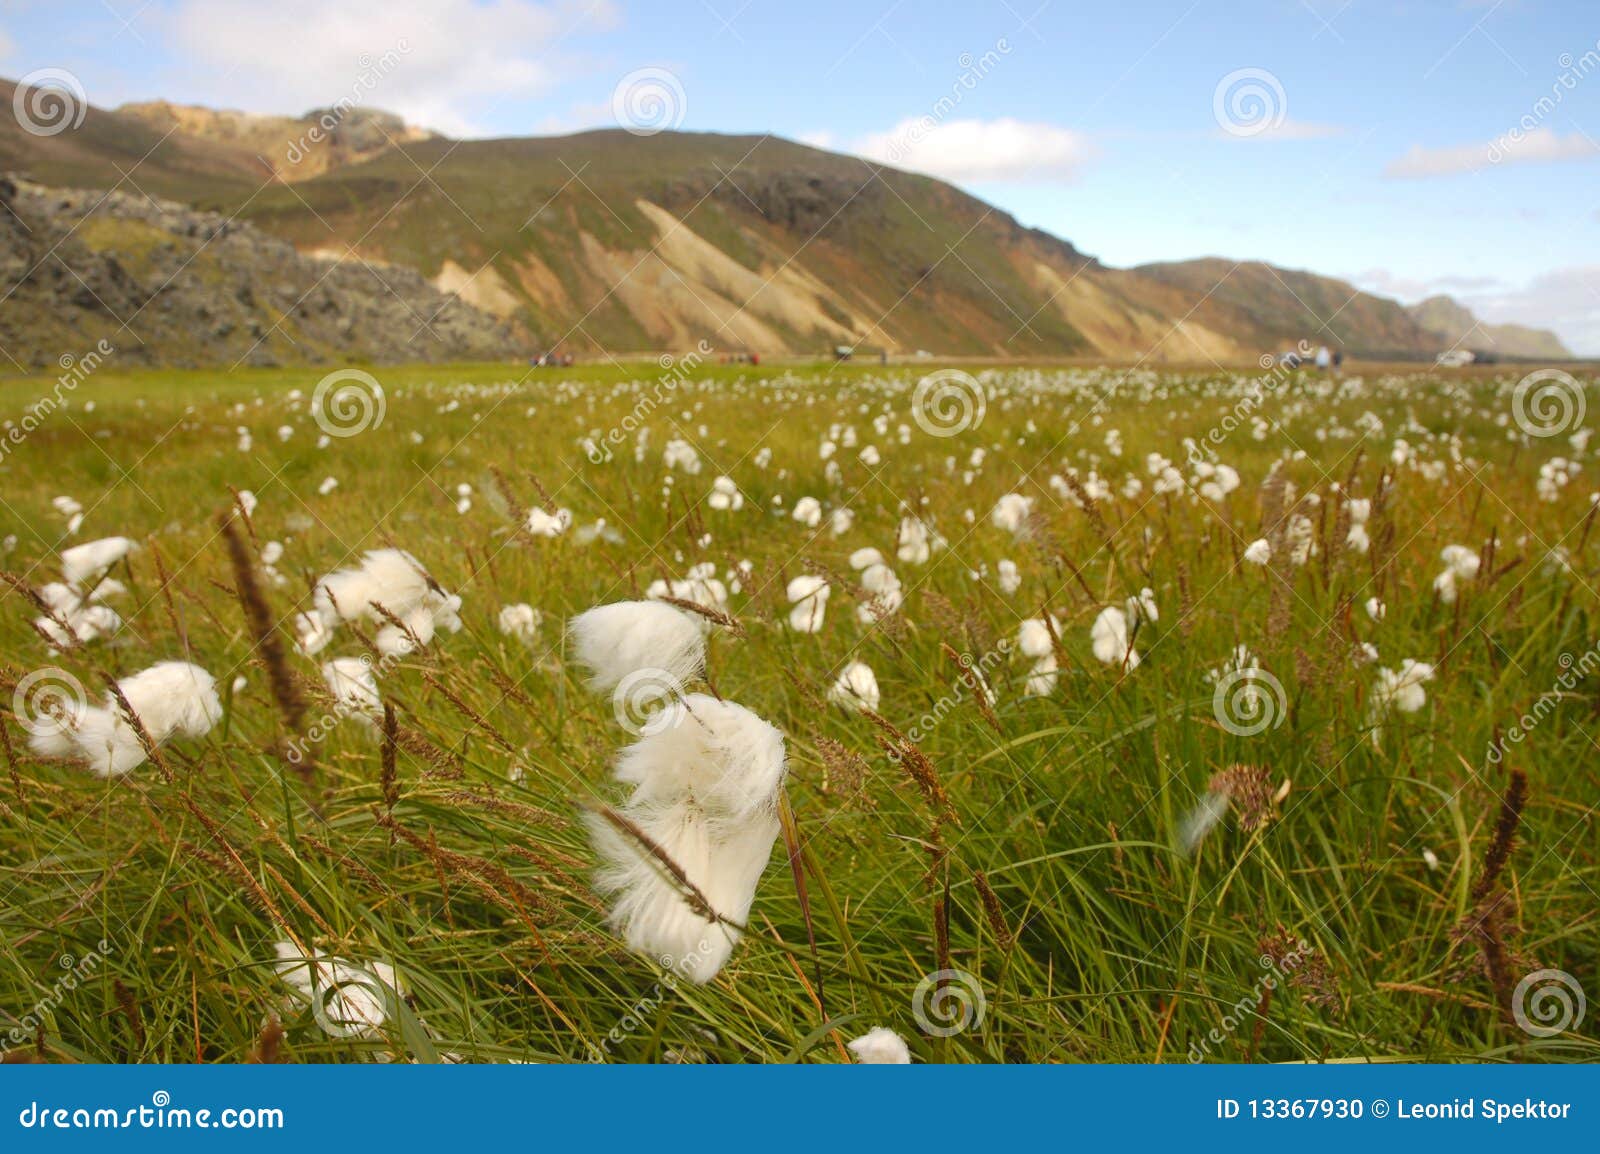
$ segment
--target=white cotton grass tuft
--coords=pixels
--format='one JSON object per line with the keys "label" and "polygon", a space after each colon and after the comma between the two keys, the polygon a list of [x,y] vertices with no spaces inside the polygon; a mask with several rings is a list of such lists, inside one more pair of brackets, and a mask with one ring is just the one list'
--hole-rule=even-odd
{"label": "white cotton grass tuft", "polygon": [[1372,508],[1372,499],[1362,498],[1346,500],[1346,509],[1350,523],[1345,543],[1347,548],[1361,554],[1366,554],[1370,548],[1370,538],[1367,527]]}
{"label": "white cotton grass tuft", "polygon": [[395,968],[383,962],[355,962],[313,949],[309,956],[291,941],[278,941],[274,947],[277,959],[273,967],[282,981],[292,990],[297,1000],[312,1009],[319,1027],[334,1037],[379,1041],[405,992]]}
{"label": "white cotton grass tuft", "polygon": [[437,630],[442,627],[453,633],[462,628],[459,615],[461,597],[452,595],[430,598],[403,616],[399,625],[388,621],[377,630],[374,640],[381,654],[388,656],[403,656],[418,648],[424,648],[431,644]]}
{"label": "white cotton grass tuft", "polygon": [[62,551],[59,557],[63,581],[46,583],[37,592],[49,611],[33,619],[34,628],[55,647],[68,648],[114,634],[122,625],[122,617],[103,600],[126,591],[122,583],[106,577],[107,571],[139,547],[131,538],[117,536],[87,542]]}
{"label": "white cotton grass tuft", "polygon": [[1132,646],[1127,615],[1120,607],[1111,606],[1102,610],[1091,627],[1091,642],[1095,657],[1103,663],[1120,667],[1130,671],[1138,667],[1141,658]]}
{"label": "white cotton grass tuft", "polygon": [[293,621],[297,636],[297,646],[302,654],[309,657],[317,655],[327,646],[334,636],[334,627],[328,623],[319,612],[303,612],[295,615]]}
{"label": "white cotton grass tuft", "polygon": [[877,712],[880,702],[880,688],[874,673],[868,665],[858,660],[853,660],[845,666],[828,692],[828,699],[848,709],[858,710],[863,708]]}
{"label": "white cotton grass tuft", "polygon": [[1296,566],[1304,566],[1317,551],[1315,536],[1315,526],[1310,517],[1302,513],[1294,513],[1289,517],[1284,529],[1283,538],[1286,551],[1290,563]]}
{"label": "white cotton grass tuft", "polygon": [[933,552],[941,550],[947,546],[945,539],[920,518],[908,513],[901,518],[897,534],[897,557],[902,563],[924,565],[930,558]]}
{"label": "white cotton grass tuft", "polygon": [[1272,553],[1270,542],[1265,538],[1260,538],[1253,541],[1247,546],[1242,555],[1242,559],[1247,563],[1259,566],[1265,566],[1270,561]]}
{"label": "white cotton grass tuft", "polygon": [[680,438],[673,438],[666,443],[663,450],[663,465],[670,470],[680,470],[690,475],[698,474],[702,468],[702,463],[696,449],[688,442]]}
{"label": "white cotton grass tuft", "polygon": [[85,515],[83,508],[80,502],[68,495],[61,495],[52,499],[51,505],[59,514],[67,519],[65,535],[70,536],[76,533],[81,526]]}
{"label": "white cotton grass tuft", "polygon": [[1479,571],[1480,559],[1478,554],[1466,546],[1451,544],[1442,549],[1440,557],[1446,568],[1435,578],[1434,588],[1441,602],[1446,605],[1453,605],[1457,598],[1459,582],[1474,579]]}
{"label": "white cotton grass tuft", "polygon": [[722,511],[737,511],[743,508],[744,496],[731,477],[725,475],[715,478],[711,492],[707,499],[708,506],[712,509]]}
{"label": "white cotton grass tuft", "polygon": [[1020,589],[1022,582],[1022,577],[1018,567],[1014,561],[1007,559],[1002,559],[997,563],[996,574],[997,583],[1001,594],[1008,597],[1013,595]]}
{"label": "white cotton grass tuft", "polygon": [[822,508],[820,502],[813,496],[803,496],[794,505],[791,515],[793,519],[808,528],[815,528],[820,522],[822,514]]}
{"label": "white cotton grass tuft", "polygon": [[502,634],[529,646],[533,645],[537,637],[543,619],[540,611],[525,603],[517,603],[504,606],[500,609],[497,620],[499,629]]}
{"label": "white cotton grass tuft", "polygon": [[1144,587],[1137,597],[1131,597],[1126,600],[1127,615],[1135,627],[1145,623],[1153,623],[1159,621],[1159,610],[1154,597],[1154,591],[1149,587]]}
{"label": "white cotton grass tuft", "polygon": [[661,670],[682,687],[704,674],[706,654],[706,632],[702,625],[703,619],[657,600],[619,602],[592,608],[569,622],[569,634],[576,661],[589,670],[588,687],[595,692],[610,692],[629,675],[642,670]]}
{"label": "white cotton grass tuft", "polygon": [[325,663],[321,669],[324,680],[335,701],[340,715],[354,718],[370,731],[376,732],[383,715],[383,708],[376,678],[369,659],[352,657],[340,657]]}
{"label": "white cotton grass tuft", "polygon": [[1435,671],[1432,664],[1405,658],[1399,670],[1380,668],[1370,699],[1370,712],[1373,725],[1371,735],[1374,746],[1381,745],[1382,727],[1379,723],[1391,712],[1412,713],[1420,711],[1426,703],[1425,683],[1434,680]]}
{"label": "white cotton grass tuft", "polygon": [[359,566],[330,573],[319,581],[312,601],[321,625],[305,620],[297,621],[302,651],[312,655],[328,643],[326,636],[341,622],[365,617],[379,626],[374,641],[384,656],[403,656],[419,646],[430,644],[437,630],[460,631],[461,598],[441,591],[415,557],[402,549],[390,548],[367,552]]}
{"label": "white cotton grass tuft", "polygon": [[814,575],[801,575],[790,580],[786,589],[786,597],[792,606],[788,620],[790,628],[796,632],[811,634],[821,632],[825,619],[826,606],[830,593],[830,586],[825,578]]}
{"label": "white cotton grass tuft", "polygon": [[1414,713],[1422,709],[1426,703],[1425,683],[1433,680],[1435,671],[1432,664],[1405,659],[1398,670],[1380,669],[1373,693],[1374,707],[1381,712],[1391,710],[1403,713]]}
{"label": "white cotton grass tuft", "polygon": [[33,620],[34,628],[57,647],[67,648],[76,643],[88,643],[100,637],[114,634],[122,626],[122,618],[110,606],[103,604],[103,598],[126,592],[121,583],[110,579],[101,579],[88,589],[63,582],[50,582],[36,591],[49,611]]}
{"label": "white cotton grass tuft", "polygon": [[[630,947],[699,984],[712,980],[733,953],[779,831],[778,805],[787,769],[783,734],[744,707],[698,693],[685,695],[677,723],[647,733],[618,755],[614,776],[634,790],[618,814],[682,871],[688,890],[646,845],[601,814],[590,814],[588,822],[601,863],[596,888],[611,901],[610,923]],[[714,916],[697,906],[703,900]]]}
{"label": "white cotton grass tuft", "polygon": [[[174,737],[198,738],[207,734],[223,714],[213,677],[199,666],[182,662],[163,662],[117,681],[118,688],[152,741],[159,747]],[[30,749],[39,756],[75,760],[102,778],[124,775],[144,762],[147,755],[134,726],[125,719],[116,696],[108,691],[101,707],[77,703],[56,718],[30,721]]]}
{"label": "white cotton grass tuft", "polygon": [[[725,583],[716,577],[717,568],[714,562],[702,562],[691,567],[683,579],[657,579],[652,581],[646,592],[647,599],[655,600],[668,597],[697,604],[716,611],[726,613],[729,606],[729,590]],[[701,616],[700,621],[703,630],[709,630],[711,622]]]}
{"label": "white cotton grass tuft", "polygon": [[847,1047],[854,1056],[858,1064],[910,1064],[911,1058],[907,1043],[896,1032],[886,1027],[878,1026],[871,1029],[865,1034],[848,1042]]}
{"label": "white cotton grass tuft", "polygon": [[536,507],[528,510],[525,526],[526,531],[532,536],[544,538],[555,538],[565,533],[572,526],[573,516],[569,509],[560,508],[552,512]]}
{"label": "white cotton grass tuft", "polygon": [[1014,492],[1003,495],[991,510],[990,519],[994,526],[1019,537],[1025,535],[1033,504],[1033,498]]}
{"label": "white cotton grass tuft", "polygon": [[1018,628],[1017,647],[1025,657],[1033,658],[1034,663],[1026,680],[1025,695],[1032,697],[1049,696],[1055,689],[1059,675],[1055,641],[1060,635],[1061,623],[1053,617],[1048,620],[1041,617],[1024,620]]}
{"label": "white cotton grass tuft", "polygon": [[81,587],[92,582],[138,547],[136,542],[127,537],[115,536],[87,542],[62,551],[59,559],[64,580],[71,586]]}
{"label": "white cotton grass tuft", "polygon": [[862,589],[869,597],[857,605],[857,618],[862,624],[871,625],[898,612],[904,601],[903,587],[896,573],[885,564],[878,563],[867,566],[862,572],[860,581]]}

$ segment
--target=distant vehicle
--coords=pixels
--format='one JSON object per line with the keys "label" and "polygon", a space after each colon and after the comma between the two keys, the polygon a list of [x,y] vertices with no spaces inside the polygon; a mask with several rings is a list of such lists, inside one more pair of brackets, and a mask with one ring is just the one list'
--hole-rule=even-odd
{"label": "distant vehicle", "polygon": [[1462,349],[1453,349],[1440,353],[1436,358],[1436,365],[1442,367],[1459,368],[1475,363],[1480,359],[1473,351]]}
{"label": "distant vehicle", "polygon": [[854,346],[844,345],[836,345],[833,351],[837,361],[847,361],[851,359],[854,353]]}

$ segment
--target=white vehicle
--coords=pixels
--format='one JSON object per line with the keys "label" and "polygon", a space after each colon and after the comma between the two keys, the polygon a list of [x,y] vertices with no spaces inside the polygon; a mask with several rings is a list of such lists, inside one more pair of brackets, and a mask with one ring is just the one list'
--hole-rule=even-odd
{"label": "white vehicle", "polygon": [[1440,367],[1460,368],[1476,362],[1476,353],[1469,350],[1461,349],[1453,349],[1440,353],[1436,358],[1436,365]]}

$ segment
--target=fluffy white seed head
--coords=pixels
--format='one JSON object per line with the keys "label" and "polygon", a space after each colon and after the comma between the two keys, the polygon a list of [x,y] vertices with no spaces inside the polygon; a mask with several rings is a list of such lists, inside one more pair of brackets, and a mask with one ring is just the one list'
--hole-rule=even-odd
{"label": "fluffy white seed head", "polygon": [[321,671],[325,681],[341,713],[353,717],[369,729],[375,730],[383,714],[382,703],[376,678],[369,661],[353,657],[340,657],[324,664]]}
{"label": "fluffy white seed head", "polygon": [[706,654],[706,634],[699,618],[662,602],[648,600],[619,602],[590,609],[572,620],[568,629],[576,660],[589,670],[588,687],[597,692],[609,692],[627,676],[642,669],[660,669],[684,686],[703,674]]}
{"label": "fluffy white seed head", "polygon": [[696,909],[680,884],[648,848],[601,816],[592,815],[589,822],[601,863],[596,887],[612,899],[611,922],[631,948],[700,983],[711,980],[732,953],[779,830],[776,806],[787,769],[782,733],[744,708],[703,694],[687,694],[676,723],[646,734],[617,757],[615,778],[635,788],[620,813],[671,859],[718,916],[712,919]]}
{"label": "fluffy white seed head", "polygon": [[[197,738],[206,735],[223,714],[213,677],[199,666],[181,662],[163,662],[118,681],[118,688],[152,741],[159,747],[175,736]],[[102,706],[83,705],[72,710],[55,725],[38,728],[30,736],[30,746],[39,756],[69,758],[80,762],[100,777],[122,776],[144,762],[146,754],[135,727],[124,717],[120,703],[109,691]]]}
{"label": "fluffy white seed head", "polygon": [[828,693],[829,700],[850,709],[864,708],[877,711],[880,703],[880,690],[875,674],[868,665],[860,661],[852,661],[842,670]]}
{"label": "fluffy white seed head", "polygon": [[1113,606],[1102,610],[1091,627],[1091,641],[1095,657],[1104,663],[1123,667],[1128,670],[1136,669],[1140,660],[1139,655],[1131,647],[1127,617],[1123,609]]}
{"label": "fluffy white seed head", "polygon": [[793,607],[789,615],[789,627],[799,633],[817,633],[823,628],[826,606],[830,593],[830,588],[826,579],[815,575],[801,575],[790,580],[786,590],[787,599]]}
{"label": "fluffy white seed head", "polygon": [[79,586],[89,582],[137,548],[137,543],[128,537],[117,536],[86,542],[61,552],[60,560],[63,576],[68,584]]}
{"label": "fluffy white seed head", "polygon": [[848,1042],[847,1047],[855,1057],[858,1064],[909,1064],[911,1059],[908,1045],[897,1033],[886,1027],[879,1026],[873,1028],[863,1035]]}

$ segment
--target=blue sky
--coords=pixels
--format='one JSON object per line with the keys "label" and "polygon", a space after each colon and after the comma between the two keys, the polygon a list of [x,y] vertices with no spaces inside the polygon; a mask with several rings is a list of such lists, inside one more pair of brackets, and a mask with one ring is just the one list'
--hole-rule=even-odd
{"label": "blue sky", "polygon": [[1208,255],[1258,259],[1335,275],[1406,300],[1451,291],[1487,318],[1553,326],[1576,351],[1600,355],[1600,4],[1544,0],[1268,0],[1123,4],[988,0],[944,4],[883,0],[682,0],[673,4],[602,0],[394,0],[388,4],[315,0],[90,0],[89,4],[0,0],[0,75],[67,68],[97,106],[153,97],[266,112],[299,112],[351,93],[367,59],[405,46],[366,101],[455,135],[528,135],[616,124],[613,96],[623,78],[643,67],[670,72],[669,115],[684,131],[773,132],[939,174],[1113,265]]}

